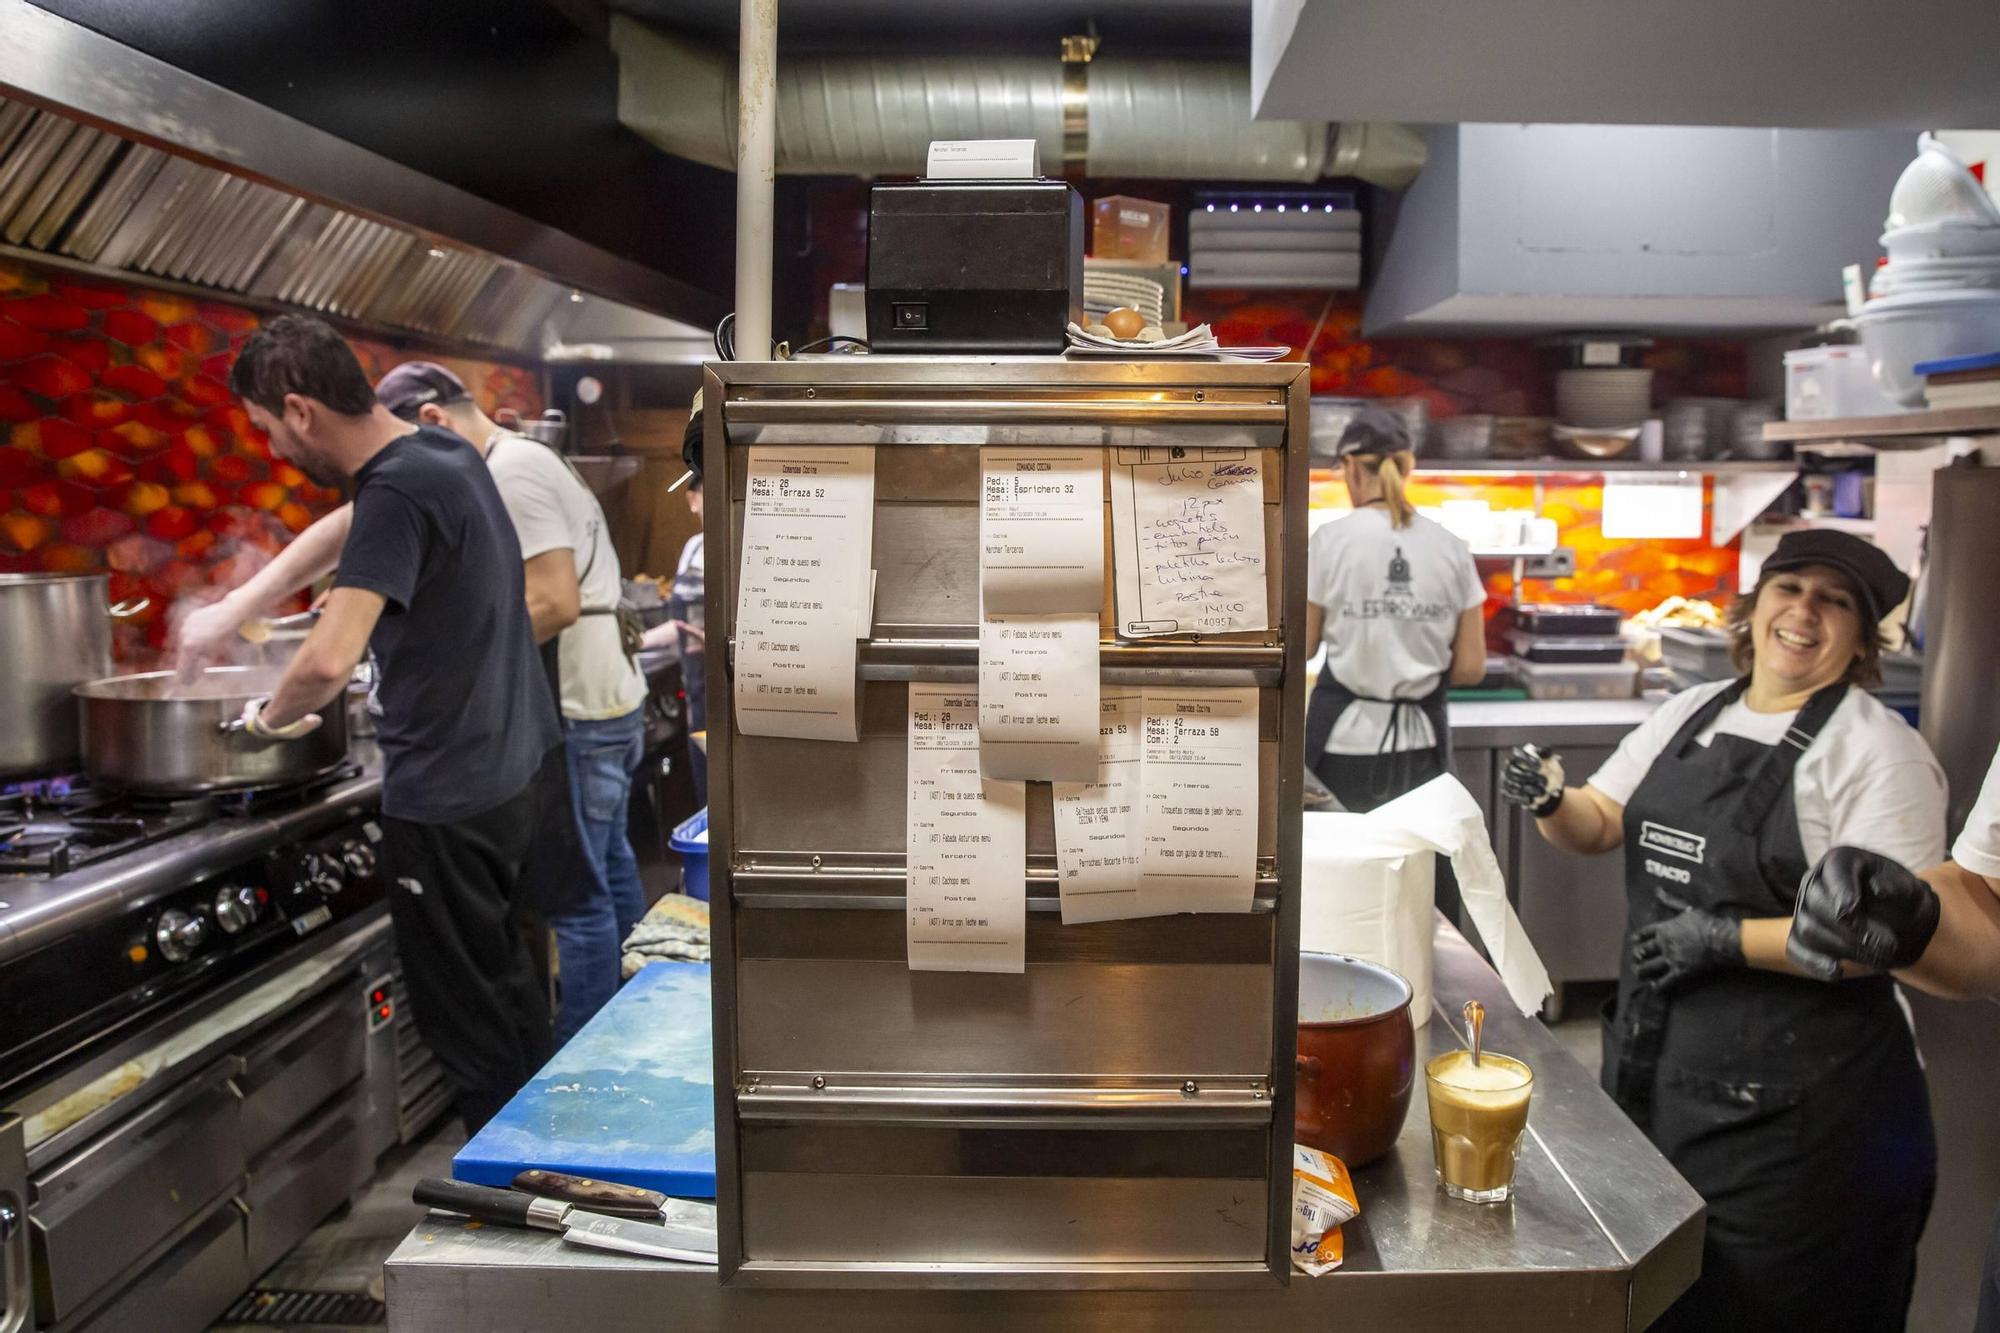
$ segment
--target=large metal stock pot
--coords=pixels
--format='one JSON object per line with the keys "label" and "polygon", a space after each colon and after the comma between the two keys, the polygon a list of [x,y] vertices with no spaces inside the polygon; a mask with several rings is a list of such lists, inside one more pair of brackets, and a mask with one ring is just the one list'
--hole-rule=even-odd
{"label": "large metal stock pot", "polygon": [[111,669],[110,619],[142,609],[144,600],[109,608],[107,574],[54,574],[0,574],[0,779],[75,772],[81,756],[78,706],[71,692],[77,684],[108,675]]}
{"label": "large metal stock pot", "polygon": [[74,690],[82,709],[85,772],[99,785],[137,791],[184,793],[290,785],[326,772],[347,759],[348,719],[344,695],[321,710],[322,727],[295,740],[275,741],[251,737],[236,725],[247,699],[270,693],[283,673],[279,667],[212,667],[185,681],[169,670],[85,682]]}

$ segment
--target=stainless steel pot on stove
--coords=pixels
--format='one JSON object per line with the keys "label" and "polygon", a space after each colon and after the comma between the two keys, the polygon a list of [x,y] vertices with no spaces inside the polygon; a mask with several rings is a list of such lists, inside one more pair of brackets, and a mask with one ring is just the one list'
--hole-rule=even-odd
{"label": "stainless steel pot on stove", "polygon": [[81,704],[84,769],[95,784],[140,792],[185,793],[290,785],[338,767],[348,756],[348,719],[344,696],[321,710],[322,727],[296,740],[274,741],[252,737],[235,726],[247,700],[273,690],[283,672],[273,667],[212,667],[185,681],[170,671],[112,677],[80,684],[74,691]]}
{"label": "stainless steel pot on stove", "polygon": [[108,675],[111,669],[111,620],[136,613],[148,603],[142,599],[109,607],[107,574],[0,574],[0,779],[75,772],[81,756],[78,706],[71,692],[77,684]]}

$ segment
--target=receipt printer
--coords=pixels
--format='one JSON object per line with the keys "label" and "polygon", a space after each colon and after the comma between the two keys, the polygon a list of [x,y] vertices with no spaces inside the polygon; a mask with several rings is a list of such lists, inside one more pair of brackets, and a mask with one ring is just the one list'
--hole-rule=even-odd
{"label": "receipt printer", "polygon": [[877,352],[920,353],[1061,354],[1066,345],[1066,324],[1083,322],[1083,212],[1080,194],[1065,182],[1036,179],[967,180],[878,183],[871,189],[866,306],[869,343]]}

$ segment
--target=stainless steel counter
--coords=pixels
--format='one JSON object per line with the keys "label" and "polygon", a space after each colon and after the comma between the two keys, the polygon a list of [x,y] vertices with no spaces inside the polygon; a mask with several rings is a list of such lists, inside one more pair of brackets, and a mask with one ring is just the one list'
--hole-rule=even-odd
{"label": "stainless steel counter", "polygon": [[1435,1187],[1421,1079],[1396,1150],[1355,1176],[1363,1213],[1346,1231],[1347,1261],[1337,1275],[1251,1289],[1147,1291],[1035,1290],[1036,1277],[1023,1274],[1019,1289],[834,1290],[721,1287],[713,1270],[569,1248],[552,1236],[427,1217],[395,1251],[386,1266],[390,1328],[413,1331],[588,1328],[606,1331],[674,1327],[743,1330],[934,1328],[1241,1328],[1262,1320],[1272,1326],[1456,1331],[1474,1319],[1489,1330],[1643,1329],[1692,1281],[1699,1267],[1703,1203],[1540,1025],[1512,1010],[1492,969],[1440,918],[1434,982],[1437,1013],[1418,1037],[1418,1060],[1455,1039],[1443,1016],[1475,996],[1489,1007],[1488,1045],[1528,1059],[1538,1076],[1514,1204],[1487,1208],[1448,1201]]}
{"label": "stainless steel counter", "polygon": [[1447,710],[1455,749],[1507,748],[1530,740],[1547,746],[1612,745],[1651,715],[1659,705],[1652,700],[1634,698],[1610,700],[1534,700],[1451,702]]}

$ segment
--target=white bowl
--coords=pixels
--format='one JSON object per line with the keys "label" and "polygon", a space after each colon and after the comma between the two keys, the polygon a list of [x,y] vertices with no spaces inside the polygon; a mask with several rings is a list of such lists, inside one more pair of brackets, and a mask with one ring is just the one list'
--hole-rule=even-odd
{"label": "white bowl", "polygon": [[1888,295],[1868,302],[1854,321],[1868,355],[1871,370],[1883,392],[1905,406],[1920,407],[1924,402],[1924,378],[1913,370],[1918,363],[1945,358],[2000,352],[2000,289],[1963,289]]}

